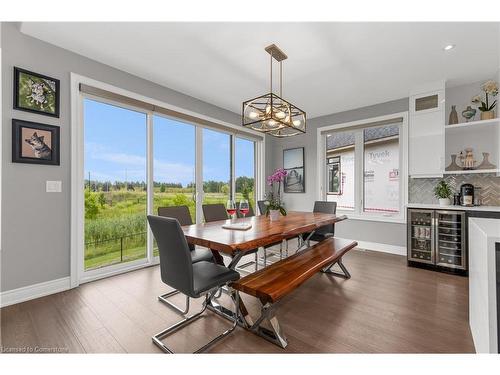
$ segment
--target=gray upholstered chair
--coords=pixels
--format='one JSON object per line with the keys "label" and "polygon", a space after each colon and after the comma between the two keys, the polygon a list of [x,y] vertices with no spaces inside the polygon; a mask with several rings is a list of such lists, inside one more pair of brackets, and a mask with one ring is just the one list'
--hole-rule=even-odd
{"label": "gray upholstered chair", "polygon": [[261,215],[265,215],[266,213],[266,209],[265,200],[259,200],[257,201],[260,214]]}
{"label": "gray upholstered chair", "polygon": [[227,212],[225,207],[224,204],[203,204],[202,207],[205,222],[209,222],[223,220],[227,220],[228,218]]}
{"label": "gray upholstered chair", "polygon": [[[317,229],[311,237],[310,240],[317,241],[321,241],[327,238],[334,236],[335,229],[334,224],[328,224],[330,225],[323,226]],[[335,214],[336,210],[337,202],[321,201],[315,201],[313,212],[318,212],[322,213]]]}
{"label": "gray upholstered chair", "polygon": [[[158,207],[158,215],[164,217],[169,217],[176,218],[179,222],[181,226],[193,224],[191,216],[189,210],[188,206],[172,206],[168,207]],[[199,261],[213,261],[213,254],[209,249],[197,248],[192,244],[188,244],[191,251],[192,262],[195,263]]]}
{"label": "gray upholstered chair", "polygon": [[[310,246],[309,241],[315,241],[320,242],[327,238],[334,236],[334,224],[328,224],[330,225],[323,226],[317,229],[312,233],[305,233],[301,236],[307,243],[308,248]],[[336,202],[322,201],[315,201],[313,209],[313,212],[318,212],[332,214],[336,214]],[[302,247],[303,243],[299,246]]]}
{"label": "gray upholstered chair", "polygon": [[[166,284],[186,295],[186,305],[189,305],[189,298],[197,298],[205,296],[205,300],[201,311],[188,317],[153,336],[152,340],[159,348],[168,353],[174,353],[161,340],[198,318],[201,317],[213,297],[221,287],[226,286],[240,278],[239,273],[223,266],[212,262],[202,261],[193,264],[188,245],[178,220],[173,218],[148,215],[148,221],[159,248],[161,280]],[[231,328],[227,330],[194,352],[202,352],[211,345],[234,330],[239,316],[239,302],[237,293],[232,293],[233,301],[235,303],[234,322]]]}
{"label": "gray upholstered chair", "polygon": [[[186,225],[191,225],[193,224],[188,206],[171,206],[169,207],[158,207],[158,215],[164,217],[168,217],[177,219],[181,226]],[[192,244],[188,244],[190,252],[192,263],[196,263],[202,261],[214,262],[214,257],[210,249],[197,248]],[[189,307],[187,304],[184,309],[180,308],[167,299],[179,293],[179,291],[175,290],[157,297],[159,300],[179,313],[185,315],[188,311]]]}

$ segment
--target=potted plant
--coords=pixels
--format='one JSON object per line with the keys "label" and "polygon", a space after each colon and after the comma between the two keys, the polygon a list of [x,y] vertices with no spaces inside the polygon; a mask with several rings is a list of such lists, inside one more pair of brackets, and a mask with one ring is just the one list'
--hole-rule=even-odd
{"label": "potted plant", "polygon": [[491,119],[495,118],[495,114],[494,109],[498,101],[494,100],[490,105],[489,98],[490,95],[493,98],[497,96],[499,90],[497,82],[490,80],[481,85],[481,89],[484,93],[484,99],[482,95],[477,95],[472,98],[472,103],[479,105],[478,109],[481,111],[481,120]]}
{"label": "potted plant", "polygon": [[[281,168],[276,170],[273,174],[267,177],[267,182],[271,189],[266,195],[266,199],[265,203],[266,207],[266,216],[269,216],[271,221],[278,220],[280,215],[286,216],[287,213],[284,207],[284,205],[281,199],[281,184],[284,180],[288,172]],[[274,190],[275,184],[279,185],[278,186],[276,194]]]}
{"label": "potted plant", "polygon": [[437,198],[438,198],[440,207],[441,206],[448,206],[452,203],[450,199],[453,194],[451,188],[447,182],[443,180],[441,180],[436,186],[434,189],[434,193]]}

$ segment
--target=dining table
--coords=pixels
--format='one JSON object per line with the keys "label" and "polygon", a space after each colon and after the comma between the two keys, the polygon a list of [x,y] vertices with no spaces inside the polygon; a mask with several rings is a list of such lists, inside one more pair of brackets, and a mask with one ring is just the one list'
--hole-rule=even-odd
{"label": "dining table", "polygon": [[[288,211],[287,216],[281,216],[276,220],[271,220],[269,216],[263,215],[224,220],[181,226],[188,243],[208,248],[214,252],[224,254],[232,259],[226,267],[234,270],[238,263],[244,255],[253,251],[258,248],[263,247],[306,234],[307,238],[302,241],[297,251],[301,250],[310,243],[307,239],[313,235],[316,229],[345,220],[347,216],[317,212]],[[234,313],[218,303],[215,299],[211,299],[207,307],[214,312],[234,322]],[[238,319],[238,325],[248,328],[253,324],[243,301],[240,298],[239,305],[240,313]],[[223,228],[223,226],[236,223],[252,225],[247,230]],[[222,257],[218,256],[217,261],[222,264]],[[234,295],[230,294],[234,301]]]}

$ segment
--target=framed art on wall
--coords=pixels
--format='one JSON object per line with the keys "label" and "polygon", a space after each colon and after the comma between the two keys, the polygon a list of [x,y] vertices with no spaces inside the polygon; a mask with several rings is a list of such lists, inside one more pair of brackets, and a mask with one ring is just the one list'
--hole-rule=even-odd
{"label": "framed art on wall", "polygon": [[60,155],[59,151],[60,133],[60,128],[57,126],[48,125],[15,119],[12,119],[12,162],[19,163],[41,164],[50,165],[60,165]]}
{"label": "framed art on wall", "polygon": [[304,155],[304,147],[299,148],[287,149],[283,150],[283,168],[287,171],[287,175],[284,182],[284,193],[305,193],[305,178]]}
{"label": "framed art on wall", "polygon": [[36,113],[59,118],[60,83],[60,81],[56,79],[16,67],[14,67],[14,84],[13,97],[14,109]]}

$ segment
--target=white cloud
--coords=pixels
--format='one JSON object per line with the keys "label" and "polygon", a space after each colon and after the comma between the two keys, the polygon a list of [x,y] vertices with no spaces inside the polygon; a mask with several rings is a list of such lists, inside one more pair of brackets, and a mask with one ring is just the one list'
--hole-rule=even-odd
{"label": "white cloud", "polygon": [[[123,176],[114,179],[125,180],[125,168],[128,180],[144,179],[146,171],[146,157],[138,155],[123,153],[118,153],[108,152],[105,146],[95,143],[88,142],[86,146],[90,158],[97,160],[119,164],[124,167],[119,170],[113,171],[115,175]],[[169,182],[186,184],[194,181],[194,166],[187,164],[171,162],[153,159],[154,173],[154,181]],[[106,179],[113,179],[107,174],[92,173],[93,176],[106,176]],[[142,167],[142,169],[134,168],[132,167]]]}

